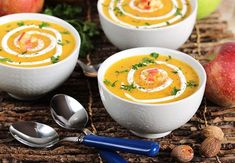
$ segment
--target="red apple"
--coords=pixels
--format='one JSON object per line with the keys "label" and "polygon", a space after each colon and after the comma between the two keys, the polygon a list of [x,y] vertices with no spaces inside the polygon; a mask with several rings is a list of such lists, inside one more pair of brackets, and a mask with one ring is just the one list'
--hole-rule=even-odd
{"label": "red apple", "polygon": [[4,15],[16,13],[39,12],[42,10],[44,2],[44,0],[0,0],[0,15]]}
{"label": "red apple", "polygon": [[235,42],[228,42],[216,47],[209,55],[209,59],[210,57],[211,61],[204,65],[207,75],[207,79],[206,92],[205,94],[208,99],[217,104],[221,106],[235,107]]}

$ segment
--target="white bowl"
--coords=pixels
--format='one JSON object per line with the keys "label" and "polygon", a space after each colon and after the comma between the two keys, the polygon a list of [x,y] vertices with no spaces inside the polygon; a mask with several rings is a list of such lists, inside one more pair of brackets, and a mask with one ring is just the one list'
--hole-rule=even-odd
{"label": "white bowl", "polygon": [[101,24],[103,30],[106,36],[112,44],[121,49],[125,49],[137,47],[163,47],[172,49],[176,49],[183,45],[189,37],[192,32],[196,20],[197,10],[197,0],[191,0],[192,8],[193,8],[191,14],[187,18],[180,22],[166,27],[150,29],[140,29],[123,26],[119,24],[112,21],[106,17],[102,11],[102,1],[104,0],[99,0],[97,5]]}
{"label": "white bowl", "polygon": [[[105,108],[112,118],[117,122],[124,127],[128,129],[136,135],[147,138],[157,138],[162,137],[169,134],[171,131],[176,129],[183,125],[190,120],[195,113],[199,107],[203,97],[205,88],[206,80],[206,74],[204,69],[199,62],[190,56],[184,53],[177,51],[168,49],[160,48],[136,48],[122,51],[115,54],[110,57],[104,61],[100,68],[98,72],[98,82],[101,98]],[[103,83],[104,77],[106,71],[111,65],[119,60],[124,59],[128,57],[133,56],[144,54],[149,54],[153,52],[157,52],[161,54],[170,55],[182,61],[187,63],[192,66],[197,73],[200,79],[198,90],[194,93],[188,97],[178,101],[168,103],[160,104],[146,104],[134,102],[121,98],[114,94],[106,88],[105,84]]]}
{"label": "white bowl", "polygon": [[0,90],[6,91],[13,97],[17,99],[24,100],[29,100],[37,98],[45,94],[54,89],[64,82],[70,75],[73,71],[76,65],[77,59],[79,54],[80,44],[80,37],[77,31],[69,24],[63,20],[55,17],[42,14],[36,14],[28,13],[26,14],[16,14],[5,16],[0,18],[0,24],[4,24],[13,21],[24,20],[28,20],[30,19],[56,23],[62,26],[70,31],[74,36],[76,43],[75,47],[72,53],[68,57],[61,61],[57,63],[46,66],[38,67],[27,68],[17,67],[0,64],[0,74],[1,78],[0,83]]}

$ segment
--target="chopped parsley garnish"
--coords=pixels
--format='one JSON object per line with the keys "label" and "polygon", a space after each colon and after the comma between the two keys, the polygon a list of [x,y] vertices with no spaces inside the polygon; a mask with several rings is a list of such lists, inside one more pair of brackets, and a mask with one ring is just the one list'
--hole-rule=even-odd
{"label": "chopped parsley garnish", "polygon": [[193,88],[191,87],[197,87],[198,85],[195,81],[191,80],[186,83],[187,87]]}
{"label": "chopped parsley garnish", "polygon": [[146,64],[155,63],[154,60],[153,60],[149,58],[146,57],[142,59],[142,63]]}
{"label": "chopped parsley garnish", "polygon": [[27,51],[23,51],[22,53],[21,51],[21,55],[23,55],[27,53]]}
{"label": "chopped parsley garnish", "polygon": [[146,57],[142,59],[142,62],[132,65],[132,69],[137,70],[138,68],[147,66],[148,64],[155,63],[155,61],[149,58]]}
{"label": "chopped parsley garnish", "polygon": [[115,71],[116,74],[125,73],[126,73],[130,70],[126,69],[125,70],[117,71],[119,70]]}
{"label": "chopped parsley garnish", "polygon": [[119,81],[117,80],[113,82],[110,81],[106,79],[103,81],[105,85],[106,84],[108,86],[115,87],[117,82]]}
{"label": "chopped parsley garnish", "polygon": [[150,23],[146,22],[143,24],[146,26],[150,26]]}
{"label": "chopped parsley garnish", "polygon": [[0,58],[0,62],[11,62],[13,61],[8,58]]}
{"label": "chopped parsley garnish", "polygon": [[179,93],[180,89],[177,89],[175,86],[171,92],[171,95],[176,95],[177,93],[178,91]]}
{"label": "chopped parsley garnish", "polygon": [[150,56],[156,59],[159,57],[159,53],[154,52],[150,54]]}
{"label": "chopped parsley garnish", "polygon": [[37,26],[39,26],[39,28],[48,27],[50,25],[48,23],[44,22],[43,22]]}
{"label": "chopped parsley garnish", "polygon": [[179,72],[177,70],[173,70],[172,73],[177,74]]}
{"label": "chopped parsley garnish", "polygon": [[114,10],[116,16],[123,16],[125,14],[117,7],[115,7]]}
{"label": "chopped parsley garnish", "polygon": [[64,46],[64,43],[60,40],[58,40],[57,43],[59,45]]}
{"label": "chopped parsley garnish", "polygon": [[175,14],[176,16],[181,15],[182,17],[181,9],[176,7],[176,11]]}
{"label": "chopped parsley garnish", "polygon": [[0,50],[1,51],[2,51],[1,47]]}
{"label": "chopped parsley garnish", "polygon": [[51,62],[54,64],[58,62],[60,57],[61,56],[55,56],[57,57],[53,56],[51,58]]}
{"label": "chopped parsley garnish", "polygon": [[70,32],[68,31],[63,31],[59,33],[63,34],[70,34]]}
{"label": "chopped parsley garnish", "polygon": [[166,25],[170,25],[170,22],[168,21],[167,20]]}
{"label": "chopped parsley garnish", "polygon": [[23,21],[19,22],[17,22],[17,25],[20,26],[24,26],[25,25]]}
{"label": "chopped parsley garnish", "polygon": [[133,82],[132,84],[128,85],[130,84],[126,85],[121,85],[120,89],[121,89],[125,90],[130,91],[137,88],[136,87]]}
{"label": "chopped parsley garnish", "polygon": [[164,61],[168,61],[173,58],[169,55],[168,54],[168,58]]}
{"label": "chopped parsley garnish", "polygon": [[70,42],[69,40],[65,40],[65,41],[68,45]]}

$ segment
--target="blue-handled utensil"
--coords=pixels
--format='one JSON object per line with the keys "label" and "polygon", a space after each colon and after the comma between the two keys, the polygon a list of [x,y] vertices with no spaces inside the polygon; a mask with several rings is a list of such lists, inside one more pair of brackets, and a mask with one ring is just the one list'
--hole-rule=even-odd
{"label": "blue-handled utensil", "polygon": [[[85,109],[78,101],[71,97],[67,95],[61,94],[56,94],[51,100],[50,105],[52,116],[57,123],[58,124],[63,127],[69,129],[78,129],[82,130],[86,133],[87,129],[84,129],[85,126],[88,120],[88,116],[86,111]],[[88,146],[91,146],[102,149],[108,149],[112,150],[121,151],[149,156],[154,156],[158,153],[159,149],[159,144],[152,141],[135,140],[119,138],[105,137],[98,136],[94,135],[87,134],[83,137],[82,143]]]}
{"label": "blue-handled utensil", "polygon": [[22,143],[31,147],[46,148],[51,147],[58,143],[58,142],[65,141],[73,142],[77,143],[81,143],[85,145],[102,149],[107,150],[114,151],[114,150],[127,152],[136,154],[140,154],[148,156],[154,156],[159,152],[159,147],[157,143],[150,141],[134,140],[118,138],[107,137],[103,137],[94,135],[89,135],[81,134],[77,137],[66,137],[61,139],[56,131],[51,127],[45,124],[29,121],[21,121],[11,125],[9,129],[13,137]]}

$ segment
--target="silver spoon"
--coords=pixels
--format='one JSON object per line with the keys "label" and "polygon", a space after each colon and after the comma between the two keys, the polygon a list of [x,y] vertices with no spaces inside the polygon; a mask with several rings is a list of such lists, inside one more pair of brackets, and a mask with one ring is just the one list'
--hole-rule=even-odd
{"label": "silver spoon", "polygon": [[[67,95],[61,94],[56,94],[51,100],[50,105],[52,116],[57,123],[61,126],[68,129],[78,129],[82,130],[82,129],[86,124],[88,120],[88,117],[87,113],[85,109],[78,101],[71,97]],[[155,156],[158,152],[160,147],[159,147],[158,143],[151,141],[135,140],[119,138],[107,137],[98,136],[91,134],[89,134],[83,137],[83,144],[101,149],[105,149],[122,151],[132,153],[145,155],[150,156]],[[83,132],[87,133],[87,129],[83,129]]]}
{"label": "silver spoon", "polygon": [[78,139],[82,139],[82,136],[76,137],[68,137],[61,139],[59,137],[58,133],[51,127],[47,125],[41,123],[30,121],[21,121],[11,125],[9,129],[11,131],[10,132],[15,139],[24,144],[31,147],[46,148],[54,146],[57,143],[61,141],[68,141],[75,142],[82,141]]}
{"label": "silver spoon", "polygon": [[91,65],[87,65],[81,61],[79,59],[77,62],[80,66],[82,69],[85,76],[92,77],[97,77],[97,73],[99,68],[101,64]]}
{"label": "silver spoon", "polygon": [[[89,130],[84,128],[86,125],[88,121],[88,115],[85,109],[83,109],[83,106],[74,99],[72,98],[67,98],[66,102],[64,102],[65,98],[64,99],[64,95],[55,95],[52,99],[50,103],[50,106],[51,114],[56,123],[62,127],[68,129],[77,129],[81,131],[82,130],[84,134],[88,135],[90,134],[94,134]],[[127,161],[114,151],[100,150],[99,153],[102,158],[103,159],[107,161],[105,162],[122,163],[127,163]],[[74,106],[72,107],[68,107],[70,106],[66,104],[70,102]]]}

